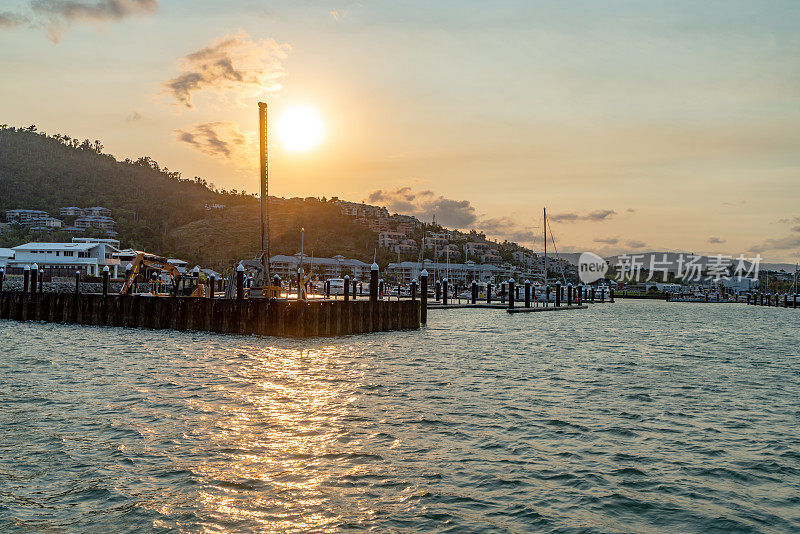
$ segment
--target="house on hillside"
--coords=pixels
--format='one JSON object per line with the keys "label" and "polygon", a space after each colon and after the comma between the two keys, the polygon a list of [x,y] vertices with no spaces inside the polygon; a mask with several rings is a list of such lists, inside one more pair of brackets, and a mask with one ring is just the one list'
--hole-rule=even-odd
{"label": "house on hillside", "polygon": [[116,223],[114,220],[106,216],[100,216],[88,215],[86,216],[77,218],[74,223],[74,227],[84,229],[101,229],[110,234],[115,234],[114,228]]}
{"label": "house on hillside", "polygon": [[30,227],[36,230],[49,230],[55,228],[60,228],[63,224],[61,220],[51,217],[47,212],[40,210],[15,209],[6,211],[6,219],[8,223]]}
{"label": "house on hillside", "polygon": [[79,217],[86,215],[85,210],[81,208],[73,206],[68,207],[64,207],[60,208],[59,213],[61,216],[66,217],[72,216]]}
{"label": "house on hillside", "polygon": [[111,218],[111,210],[105,207],[95,206],[96,207],[85,208],[85,216],[96,217],[104,217]]}

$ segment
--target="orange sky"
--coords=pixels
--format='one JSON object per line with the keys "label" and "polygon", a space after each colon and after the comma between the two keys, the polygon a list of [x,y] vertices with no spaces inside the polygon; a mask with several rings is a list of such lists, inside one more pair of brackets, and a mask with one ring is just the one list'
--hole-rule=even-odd
{"label": "orange sky", "polygon": [[187,176],[199,175],[225,188],[258,190],[254,154],[258,99],[268,101],[272,119],[294,104],[318,109],[327,130],[321,146],[307,152],[290,153],[273,138],[270,156],[271,191],[282,196],[336,196],[352,200],[375,198],[447,224],[480,228],[497,237],[530,243],[541,231],[541,207],[547,205],[562,250],[626,251],[670,250],[751,255],[758,251],[771,260],[795,262],[800,250],[800,90],[800,7],[795,3],[711,2],[707,3],[569,2],[314,3],[192,2],[121,0],[122,10],[109,10],[106,0],[54,1],[35,10],[27,0],[12,0],[0,10],[0,61],[8,83],[0,84],[1,121],[19,126],[35,123],[44,131],[102,140],[107,151],[120,158],[147,155]]}

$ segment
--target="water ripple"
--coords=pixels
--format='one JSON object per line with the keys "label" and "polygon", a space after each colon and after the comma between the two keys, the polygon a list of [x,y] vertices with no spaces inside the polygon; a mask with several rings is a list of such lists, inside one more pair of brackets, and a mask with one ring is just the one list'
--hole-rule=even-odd
{"label": "water ripple", "polygon": [[473,310],[433,310],[426,330],[321,340],[295,340],[0,321],[0,531],[86,532],[334,532],[356,530],[379,532],[616,532],[788,532],[800,530],[800,394],[797,315],[790,310],[652,302],[622,302],[567,314],[508,314]]}

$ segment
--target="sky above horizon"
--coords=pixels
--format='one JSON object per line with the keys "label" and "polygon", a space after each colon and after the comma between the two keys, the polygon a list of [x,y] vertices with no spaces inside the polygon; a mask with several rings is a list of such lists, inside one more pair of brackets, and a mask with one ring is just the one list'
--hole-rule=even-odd
{"label": "sky above horizon", "polygon": [[323,196],[375,203],[455,228],[477,228],[491,236],[541,248],[542,207],[546,205],[560,252],[590,250],[605,255],[654,249],[753,256],[794,263],[800,253],[800,9],[798,2],[678,1],[363,2],[159,0],[5,0],[0,7],[0,122],[100,141],[118,159],[148,156],[185,177],[200,176],[222,188],[257,192],[257,101],[269,102],[271,120],[296,104],[316,108],[326,130],[320,146],[305,152],[291,152],[270,136],[270,192],[278,196]]}

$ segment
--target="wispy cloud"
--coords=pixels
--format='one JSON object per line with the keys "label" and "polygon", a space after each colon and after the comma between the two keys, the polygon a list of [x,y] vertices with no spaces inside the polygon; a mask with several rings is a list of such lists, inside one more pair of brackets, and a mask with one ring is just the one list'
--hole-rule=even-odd
{"label": "wispy cloud", "polygon": [[750,248],[750,251],[757,252],[762,252],[772,250],[785,250],[800,247],[800,236],[788,236],[783,238],[768,239],[761,243]]}
{"label": "wispy cloud", "polygon": [[237,95],[256,96],[279,90],[281,86],[278,80],[285,75],[282,62],[290,48],[288,44],[279,44],[273,39],[262,39],[254,40],[243,30],[235,35],[224,37],[184,57],[182,61],[183,72],[164,84],[165,91],[181,105],[189,108],[193,108],[193,96],[200,91],[222,92],[228,90],[235,91]]}
{"label": "wispy cloud", "polygon": [[48,37],[55,42],[59,42],[65,29],[74,23],[103,23],[117,21],[133,15],[146,15],[155,11],[158,6],[158,0],[98,0],[94,1],[70,0],[31,0],[30,5],[33,12],[37,18],[45,20],[49,30]]}
{"label": "wispy cloud", "polygon": [[635,249],[640,249],[644,248],[648,245],[647,244],[641,241],[635,240],[627,240],[625,244],[629,247]]}
{"label": "wispy cloud", "polygon": [[712,236],[708,238],[708,243],[713,244],[721,244],[726,243],[726,240],[722,239],[721,238]]}
{"label": "wispy cloud", "polygon": [[583,215],[573,212],[555,214],[548,216],[548,220],[555,222],[595,221],[604,221],[614,216],[617,212],[611,209],[607,209],[605,210],[596,210]]}
{"label": "wispy cloud", "polygon": [[125,118],[126,122],[131,122],[139,120],[143,117],[141,113],[137,111],[133,111],[133,112]]}
{"label": "wispy cloud", "polygon": [[611,237],[607,238],[594,238],[594,242],[602,243],[612,245],[619,243],[619,238],[614,237]]}
{"label": "wispy cloud", "polygon": [[239,165],[245,165],[254,158],[254,144],[251,137],[240,129],[238,123],[232,122],[211,122],[207,123],[200,123],[181,129],[173,130],[179,141],[187,144],[194,149],[213,158],[228,160]]}
{"label": "wispy cloud", "polygon": [[8,12],[0,12],[0,30],[14,28],[23,24],[28,21],[25,17],[14,13]]}

